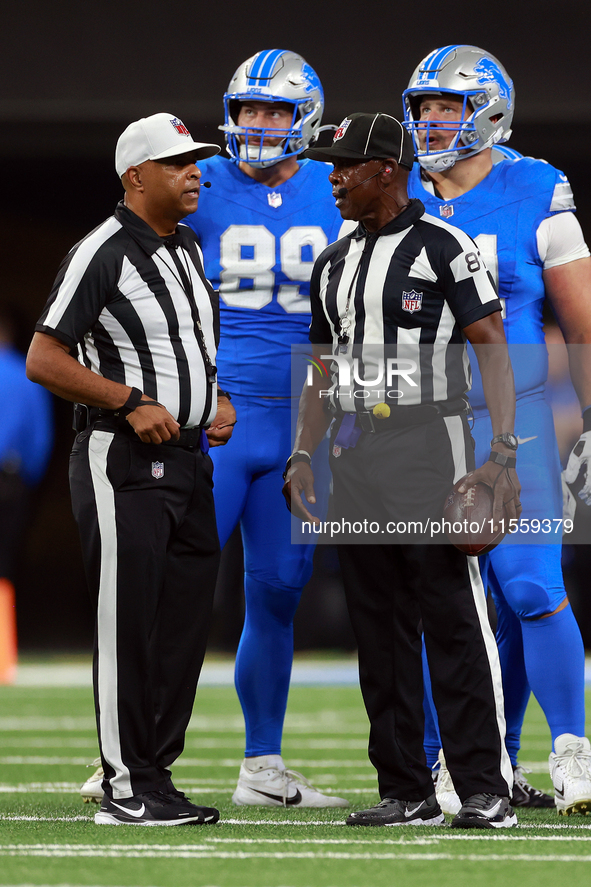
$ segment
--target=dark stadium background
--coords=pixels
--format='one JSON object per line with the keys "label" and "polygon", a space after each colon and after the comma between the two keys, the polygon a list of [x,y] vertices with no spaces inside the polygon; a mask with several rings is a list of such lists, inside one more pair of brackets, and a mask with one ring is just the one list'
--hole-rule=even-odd
{"label": "dark stadium background", "polygon": [[[484,2],[367,2],[363,4],[328,2],[263,2],[208,4],[177,0],[171,4],[120,0],[24,2],[4,8],[0,41],[0,135],[2,275],[0,306],[17,315],[20,344],[26,350],[34,323],[44,303],[62,257],[76,241],[111,213],[122,191],[113,168],[114,142],[132,119],[164,110],[180,115],[197,139],[221,142],[222,94],[235,67],[255,51],[278,46],[299,51],[319,73],[326,95],[325,123],[338,123],[348,112],[381,110],[401,116],[400,94],[418,61],[433,48],[455,42],[476,43],[498,56],[515,81],[517,92],[515,130],[511,145],[526,155],[540,156],[569,173],[587,240],[591,242],[591,187],[588,171],[591,143],[590,79],[588,73],[591,16],[589,0]],[[36,495],[34,515],[24,543],[17,586],[20,649],[85,650],[92,644],[92,620],[67,490],[67,458],[72,435],[69,430],[71,406],[55,400],[56,445],[47,475]],[[315,575],[306,592],[295,624],[298,649],[354,646],[341,596],[334,550],[321,548]],[[240,567],[235,558],[225,564],[218,592],[211,644],[219,649],[234,650],[241,626]],[[581,548],[568,558],[567,579],[588,649],[591,645],[591,604],[588,599],[589,555]]]}

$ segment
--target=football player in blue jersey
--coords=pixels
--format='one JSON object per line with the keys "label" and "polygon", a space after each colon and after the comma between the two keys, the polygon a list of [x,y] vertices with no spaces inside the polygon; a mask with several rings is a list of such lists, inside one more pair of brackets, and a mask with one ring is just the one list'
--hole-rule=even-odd
{"label": "football player in blue jersey", "polygon": [[229,391],[239,416],[230,451],[220,459],[214,450],[216,511],[222,547],[240,522],[244,547],[246,615],[236,661],[235,681],[246,723],[246,751],[233,801],[239,805],[284,805],[306,807],[348,806],[348,801],[316,791],[301,775],[286,769],[280,753],[293,653],[293,619],[303,588],[311,575],[313,545],[291,545],[291,518],[280,495],[283,468],[291,450],[291,344],[307,343],[310,318],[309,281],[315,258],[338,237],[342,221],[333,201],[325,167],[310,160],[298,160],[298,155],[318,137],[324,105],[322,86],[314,70],[296,53],[278,49],[259,52],[238,67],[224,96],[225,117],[224,130],[230,159],[201,163],[202,179],[211,181],[211,189],[201,192],[199,211],[185,220],[197,233],[203,251],[206,276],[220,293],[221,339],[217,357],[220,385]]}
{"label": "football player in blue jersey", "polygon": [[[562,517],[560,467],[551,412],[544,398],[547,364],[542,315],[544,300],[549,300],[568,346],[591,344],[591,258],[575,215],[572,191],[565,175],[544,161],[522,156],[501,146],[510,137],[515,98],[513,84],[503,66],[490,54],[475,46],[453,45],[432,51],[417,67],[403,96],[406,127],[414,139],[417,161],[409,179],[409,195],[420,199],[433,216],[449,220],[472,236],[497,283],[504,306],[505,331],[511,349],[517,394],[516,439],[510,443],[517,449],[524,523],[531,528]],[[584,734],[584,650],[579,630],[566,595],[561,569],[560,538],[547,545],[541,534],[511,538],[483,558],[481,567],[493,597],[498,617],[497,639],[502,666],[507,724],[507,746],[515,771],[514,806],[556,806],[560,813],[591,813],[591,746]],[[521,728],[531,688],[543,710],[551,731],[553,747],[549,762],[555,795],[554,799],[530,786],[517,762]],[[582,472],[586,481],[580,495],[585,502],[591,497],[591,369],[588,348],[570,348],[571,377],[583,411],[583,433],[570,458],[566,477],[571,483]],[[477,465],[486,458],[492,431],[476,373],[471,395]],[[441,768],[438,794],[450,813],[458,805],[446,769]],[[433,721],[426,734],[426,752],[436,766],[439,741]]]}

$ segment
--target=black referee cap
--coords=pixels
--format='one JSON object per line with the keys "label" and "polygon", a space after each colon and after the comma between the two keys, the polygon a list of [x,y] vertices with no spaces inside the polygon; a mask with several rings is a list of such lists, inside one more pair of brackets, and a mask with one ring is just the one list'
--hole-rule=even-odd
{"label": "black referee cap", "polygon": [[331,162],[338,157],[362,162],[375,158],[394,158],[402,167],[411,170],[414,159],[414,150],[411,137],[398,120],[390,115],[383,113],[366,113],[358,112],[347,116],[342,122],[335,132],[332,145],[326,148],[310,148],[303,152],[303,156],[314,160]]}

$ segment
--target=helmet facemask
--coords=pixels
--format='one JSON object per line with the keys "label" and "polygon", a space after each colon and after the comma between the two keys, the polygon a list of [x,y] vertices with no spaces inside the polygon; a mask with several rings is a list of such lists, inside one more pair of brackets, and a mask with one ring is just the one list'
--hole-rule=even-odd
{"label": "helmet facemask", "polygon": [[[275,165],[282,160],[299,154],[309,145],[305,145],[302,136],[302,127],[308,113],[314,110],[314,105],[309,100],[299,103],[287,101],[281,96],[240,95],[232,98],[224,97],[227,124],[220,128],[225,132],[228,150],[232,157],[246,162],[256,168],[263,168]],[[238,126],[238,117],[242,103],[251,101],[262,101],[292,106],[292,119],[288,128],[258,127]],[[275,145],[264,144],[265,139],[282,140]]]}

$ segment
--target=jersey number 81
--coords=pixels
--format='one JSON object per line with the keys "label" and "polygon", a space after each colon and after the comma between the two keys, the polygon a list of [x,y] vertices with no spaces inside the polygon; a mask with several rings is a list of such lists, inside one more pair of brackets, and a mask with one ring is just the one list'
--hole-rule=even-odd
{"label": "jersey number 81", "polygon": [[[231,225],[220,237],[220,295],[228,306],[259,310],[272,301],[275,285],[276,237],[264,225]],[[322,228],[317,226],[295,226],[290,228],[280,237],[279,264],[284,276],[297,283],[279,285],[276,300],[288,313],[310,313],[310,297],[300,294],[300,285],[310,280],[314,261],[328,244],[328,239]],[[303,259],[302,252],[305,247],[310,247],[311,258]],[[250,288],[240,288],[240,280],[252,282]]]}

